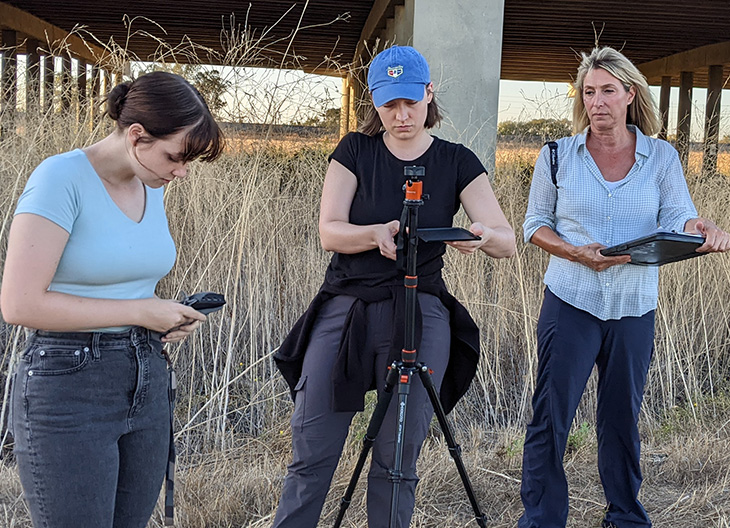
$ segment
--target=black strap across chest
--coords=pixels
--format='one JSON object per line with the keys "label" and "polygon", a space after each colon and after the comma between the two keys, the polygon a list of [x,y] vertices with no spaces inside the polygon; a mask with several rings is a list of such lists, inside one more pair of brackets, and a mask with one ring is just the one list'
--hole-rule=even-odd
{"label": "black strap across chest", "polygon": [[556,141],[550,141],[546,143],[549,147],[551,176],[554,185],[557,189],[558,156],[558,145]]}

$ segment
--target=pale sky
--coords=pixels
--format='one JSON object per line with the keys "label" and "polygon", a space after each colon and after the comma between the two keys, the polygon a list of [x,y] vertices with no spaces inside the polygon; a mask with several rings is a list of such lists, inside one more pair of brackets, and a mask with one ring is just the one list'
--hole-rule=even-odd
{"label": "pale sky", "polygon": [[[260,68],[244,68],[216,67],[230,84],[232,94],[227,97],[229,111],[243,121],[256,122],[301,122],[320,113],[322,108],[340,107],[341,79],[308,74],[293,70],[275,70]],[[499,111],[498,118],[500,122],[508,120],[528,121],[539,118],[570,119],[572,100],[568,97],[569,83],[552,83],[505,81],[500,83]],[[693,140],[699,141],[703,139],[706,89],[696,87],[693,91],[693,100],[691,133]],[[730,90],[723,90],[720,120],[720,138],[730,134]],[[669,118],[669,134],[676,133],[678,90],[675,86],[671,91]],[[24,67],[24,55],[19,55],[19,77],[23,79]],[[656,101],[659,96],[659,87],[651,87]]]}
{"label": "pale sky", "polygon": [[[499,121],[512,120],[528,120],[538,118],[571,118],[572,100],[567,97],[569,87],[568,83],[544,83],[534,82],[500,81]],[[704,124],[707,89],[703,88],[693,88],[693,99],[691,133],[693,140],[701,141],[704,134]],[[720,127],[720,138],[726,135],[730,135],[730,90],[725,89],[722,93],[721,100]],[[669,134],[676,134],[679,88],[671,88],[669,115]],[[659,87],[651,87],[654,98],[658,103],[659,95]]]}
{"label": "pale sky", "polygon": [[[500,84],[500,92],[498,121],[517,120],[527,121],[539,118],[571,119],[572,99],[567,97],[569,89],[568,83],[551,83],[508,81],[502,80]],[[294,71],[260,70],[256,75],[257,80],[266,78],[268,84],[273,82],[283,90],[286,86],[291,92],[291,96],[306,94],[305,99],[311,99],[317,104],[325,103],[329,107],[340,107],[341,80],[337,78],[315,76]],[[706,88],[694,88],[693,93],[693,100],[691,132],[693,140],[701,141],[704,134],[704,119],[706,99]],[[730,90],[723,90],[720,121],[720,137],[730,134]],[[676,133],[679,88],[672,88],[670,100],[669,121],[669,135]],[[294,112],[310,111],[312,107],[303,109],[295,103],[287,113]],[[651,87],[656,102],[659,97],[659,87]]]}

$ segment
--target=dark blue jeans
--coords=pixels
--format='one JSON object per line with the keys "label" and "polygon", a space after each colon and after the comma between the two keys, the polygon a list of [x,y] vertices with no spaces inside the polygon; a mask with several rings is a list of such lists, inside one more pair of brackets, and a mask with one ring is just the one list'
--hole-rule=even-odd
{"label": "dark blue jeans", "polygon": [[170,409],[167,368],[158,334],[136,326],[127,332],[112,333],[96,332],[35,332],[31,334],[15,375],[12,398],[12,424],[18,468],[35,528],[144,528],[153,512],[165,474],[170,436]]}
{"label": "dark blue jeans", "polygon": [[578,404],[594,365],[598,371],[597,410],[598,467],[608,505],[605,521],[619,528],[649,528],[652,524],[637,497],[642,480],[640,465],[640,441],[637,423],[643,396],[643,390],[653,350],[654,326],[654,310],[642,316],[603,321],[564,302],[547,289],[537,326],[538,346],[538,375],[533,401],[533,419],[528,426],[524,447],[521,496],[525,511],[518,524],[519,528],[565,528],[568,512],[568,488],[563,466],[563,459],[568,435]]}

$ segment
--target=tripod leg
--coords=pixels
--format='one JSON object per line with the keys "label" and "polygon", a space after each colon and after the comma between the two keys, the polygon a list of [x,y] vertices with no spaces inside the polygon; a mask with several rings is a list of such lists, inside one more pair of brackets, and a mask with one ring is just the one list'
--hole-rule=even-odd
{"label": "tripod leg", "polygon": [[391,500],[389,528],[396,528],[398,524],[398,517],[400,493],[400,486],[403,479],[402,465],[403,461],[403,454],[405,439],[406,414],[409,392],[410,394],[411,381],[415,368],[413,367],[405,367],[400,362],[398,389],[398,400],[397,423],[394,456],[394,465],[390,473],[389,479],[392,484],[392,493]]}
{"label": "tripod leg", "polygon": [[465,467],[461,455],[461,448],[455,441],[452,430],[448,422],[435,385],[433,381],[426,365],[420,364],[418,370],[421,381],[428,394],[449,449],[449,453],[454,461],[475,515],[476,522],[481,528],[486,528],[487,519],[481,510]]}
{"label": "tripod leg", "polygon": [[363,446],[346,491],[340,502],[340,506],[337,517],[335,521],[334,528],[339,528],[344,518],[345,513],[350,504],[358,480],[363,468],[368,455],[379,432],[393,395],[393,389],[398,381],[398,369],[395,363],[389,368],[383,392],[379,395],[378,400],[363,440]]}

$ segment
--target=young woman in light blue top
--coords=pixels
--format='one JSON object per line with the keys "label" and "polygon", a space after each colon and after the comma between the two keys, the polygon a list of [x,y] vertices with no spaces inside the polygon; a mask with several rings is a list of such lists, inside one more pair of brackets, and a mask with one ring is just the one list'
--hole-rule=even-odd
{"label": "young woman in light blue top", "polygon": [[546,291],[538,323],[538,375],[533,401],[533,419],[528,426],[524,449],[521,495],[525,510],[518,528],[564,528],[568,513],[568,488],[562,464],[568,433],[578,404],[594,365],[598,368],[597,425],[599,472],[608,504],[602,526],[617,528],[649,528],[652,524],[637,497],[642,478],[639,463],[640,446],[637,422],[653,347],[654,317],[658,294],[658,268],[629,265],[630,256],[604,257],[599,250],[661,229],[701,233],[707,240],[697,251],[714,252],[730,249],[730,236],[708,220],[696,216],[676,150],[666,142],[648,137],[659,131],[659,119],[644,77],[624,55],[606,46],[584,56],[576,77],[573,125],[575,136],[559,140],[557,184],[552,181],[548,148],[543,149],[536,164],[524,227],[524,238],[552,255],[545,277]]}
{"label": "young woman in light blue top", "polygon": [[167,465],[170,444],[171,410],[166,362],[162,352],[163,344],[184,340],[206,317],[188,306],[155,297],[156,283],[171,270],[176,254],[163,206],[163,185],[186,176],[188,162],[198,157],[210,162],[219,156],[223,146],[221,133],[201,95],[180,76],[157,71],[114,88],[107,98],[107,113],[118,125],[110,135],[89,147],[50,157],[33,172],[20,199],[10,231],[0,301],[4,321],[31,329],[13,383],[11,425],[20,476],[34,526],[141,528],[146,526],[154,508]]}

